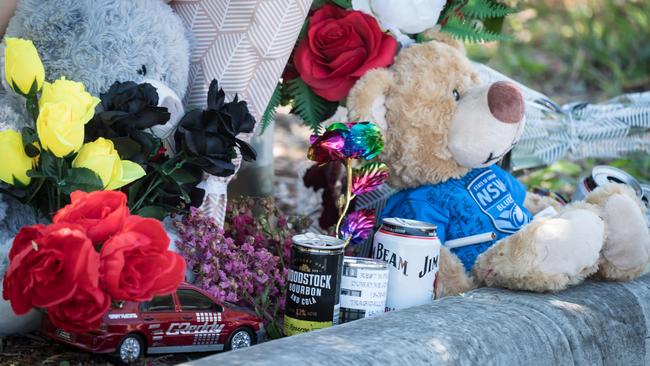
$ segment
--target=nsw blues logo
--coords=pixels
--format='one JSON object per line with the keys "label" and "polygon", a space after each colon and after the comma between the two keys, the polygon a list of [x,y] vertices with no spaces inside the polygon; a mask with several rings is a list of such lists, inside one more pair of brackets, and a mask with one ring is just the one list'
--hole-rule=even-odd
{"label": "nsw blues logo", "polygon": [[481,210],[490,217],[496,229],[505,233],[514,233],[522,226],[529,222],[529,217],[516,203],[514,199],[508,190],[506,185],[492,170],[487,170],[475,178],[468,184],[467,188],[470,194]]}

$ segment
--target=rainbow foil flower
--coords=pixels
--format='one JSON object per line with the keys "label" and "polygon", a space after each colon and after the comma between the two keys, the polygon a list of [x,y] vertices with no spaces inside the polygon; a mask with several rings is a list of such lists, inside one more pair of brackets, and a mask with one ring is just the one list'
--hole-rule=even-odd
{"label": "rainbow foil flower", "polygon": [[375,218],[375,213],[373,209],[364,209],[362,210],[354,211],[347,216],[343,225],[341,228],[341,236],[344,240],[348,240],[350,244],[354,245],[359,244],[368,238],[373,229]]}
{"label": "rainbow foil flower", "polygon": [[308,158],[321,164],[344,159],[343,148],[345,144],[345,137],[341,131],[331,130],[333,131],[327,131],[323,134],[319,136],[313,134],[310,138],[311,145],[308,151]]}
{"label": "rainbow foil flower", "polygon": [[361,195],[373,191],[383,184],[388,179],[389,171],[387,164],[375,162],[373,163],[368,163],[364,165],[359,169],[354,169],[352,184],[352,193],[355,195]]}
{"label": "rainbow foil flower", "polygon": [[311,146],[308,152],[308,158],[319,163],[324,163],[341,160],[348,158],[354,159],[362,157],[369,160],[377,156],[383,150],[384,144],[380,129],[375,124],[368,122],[363,122],[359,123],[335,123],[329,126],[322,135],[311,135],[310,140]]}
{"label": "rainbow foil flower", "polygon": [[362,157],[367,160],[371,160],[382,152],[384,147],[384,143],[381,131],[379,127],[376,124],[367,122],[366,122],[348,124],[349,129],[349,133],[346,138],[345,142],[344,151],[345,156],[349,158],[358,158]]}

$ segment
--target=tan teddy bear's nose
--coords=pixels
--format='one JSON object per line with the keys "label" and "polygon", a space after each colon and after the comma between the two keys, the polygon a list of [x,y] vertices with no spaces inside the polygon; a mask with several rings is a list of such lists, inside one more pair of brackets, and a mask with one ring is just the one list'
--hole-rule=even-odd
{"label": "tan teddy bear's nose", "polygon": [[525,107],[523,97],[518,88],[512,83],[504,81],[500,81],[492,84],[489,88],[487,98],[490,111],[495,118],[504,123],[519,123],[523,119]]}

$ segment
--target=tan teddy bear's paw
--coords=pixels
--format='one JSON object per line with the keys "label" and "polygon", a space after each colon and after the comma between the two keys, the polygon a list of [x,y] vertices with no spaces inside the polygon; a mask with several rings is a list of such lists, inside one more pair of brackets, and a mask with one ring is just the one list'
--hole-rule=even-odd
{"label": "tan teddy bear's paw", "polygon": [[594,192],[596,197],[601,193],[598,200],[601,211],[601,215],[605,221],[606,227],[606,236],[601,255],[598,273],[594,276],[599,279],[612,280],[630,280],[638,277],[648,271],[650,258],[650,236],[644,211],[640,207],[640,201],[630,192],[618,192],[610,190],[610,195],[605,196],[600,192]]}
{"label": "tan teddy bear's paw", "polygon": [[479,257],[474,267],[474,273],[478,281],[489,286],[499,286],[512,289],[542,292],[549,291],[558,291],[580,282],[587,276],[595,272],[604,236],[604,223],[591,208],[570,206],[556,217],[536,220],[518,232],[500,242]]}

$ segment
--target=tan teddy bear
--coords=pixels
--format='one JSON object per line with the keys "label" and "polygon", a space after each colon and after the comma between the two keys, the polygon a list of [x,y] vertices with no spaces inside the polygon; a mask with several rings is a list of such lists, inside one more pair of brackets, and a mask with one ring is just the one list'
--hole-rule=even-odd
{"label": "tan teddy bear", "polygon": [[[433,40],[402,50],[391,67],[369,71],[353,88],[348,99],[350,120],[372,120],[384,129],[386,145],[382,158],[391,168],[391,187],[401,190],[389,199],[381,216],[408,218],[437,224],[442,246],[438,295],[453,295],[484,285],[535,291],[557,291],[578,283],[590,275],[607,280],[630,280],[648,271],[650,259],[650,236],[642,203],[627,186],[611,183],[592,192],[585,200],[563,207],[552,217],[533,219],[532,215],[548,205],[546,201],[526,192],[522,184],[495,164],[515,146],[524,128],[525,101],[516,86],[505,81],[483,86],[460,44],[440,33],[431,31],[428,35]],[[446,248],[445,243],[450,240],[485,233],[493,232],[495,240],[463,247]]]}

